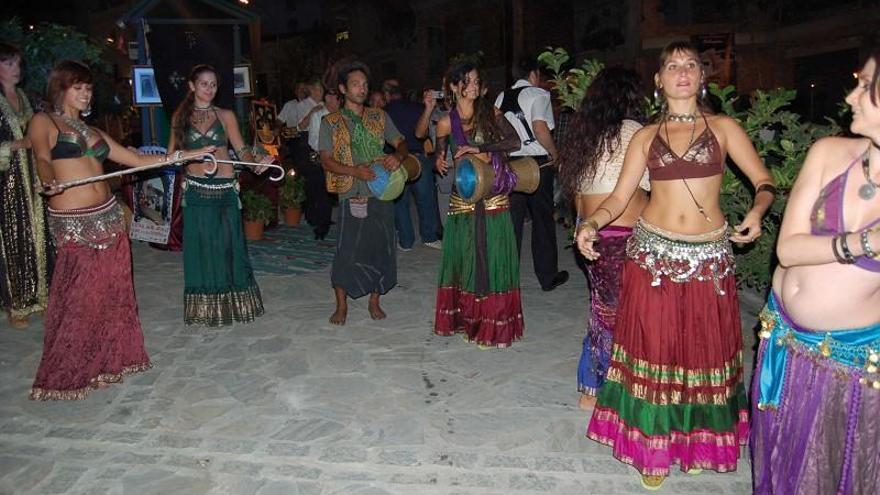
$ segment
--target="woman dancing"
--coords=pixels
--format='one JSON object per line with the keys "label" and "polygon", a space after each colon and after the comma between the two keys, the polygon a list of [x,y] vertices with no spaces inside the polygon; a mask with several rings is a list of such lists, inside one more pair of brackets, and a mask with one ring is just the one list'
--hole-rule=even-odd
{"label": "woman dancing", "polygon": [[[184,320],[186,325],[198,324],[208,326],[230,325],[234,322],[250,322],[264,313],[260,290],[254,278],[243,233],[239,196],[239,185],[232,166],[227,164],[220,164],[216,175],[208,176],[205,171],[210,162],[194,162],[187,165],[182,205],[184,209]],[[229,159],[227,148],[230,143],[241,160],[253,162],[253,154],[243,141],[235,115],[232,111],[216,107],[213,103],[218,87],[218,78],[215,69],[209,65],[198,65],[193,67],[188,79],[189,92],[174,114],[172,120],[173,130],[168,149],[170,153],[179,148],[189,150],[207,146],[215,146],[217,159]]]}
{"label": "woman dancing", "polygon": [[873,494],[880,485],[880,417],[880,292],[880,108],[880,49],[876,49],[858,74],[858,84],[846,98],[853,115],[850,130],[860,138],[825,138],[812,145],[787,202],[777,248],[780,264],[773,275],[773,290],[762,313],[758,361],[752,385],[752,423],[751,444],[755,494]]}
{"label": "woman dancing", "polygon": [[[618,180],[627,148],[634,134],[642,128],[643,110],[640,78],[635,72],[622,68],[606,68],[599,73],[589,88],[579,110],[572,120],[569,130],[570,136],[577,136],[562,150],[559,178],[565,196],[570,200],[576,197],[576,209],[579,220],[592,215],[613,190]],[[598,390],[604,382],[610,361],[613,333],[626,245],[636,221],[647,202],[648,175],[646,170],[622,214],[600,231],[596,250],[602,254],[597,260],[586,265],[590,288],[591,307],[589,321],[578,369],[579,407],[592,410]]]}
{"label": "woman dancing", "polygon": [[476,166],[492,166],[495,171],[496,181],[491,196],[472,204],[466,203],[456,190],[452,192],[445,230],[436,307],[434,332],[441,335],[464,333],[466,339],[483,347],[506,347],[522,336],[524,327],[519,288],[519,265],[515,238],[509,212],[508,196],[515,180],[507,164],[506,153],[520,148],[520,140],[515,130],[503,116],[495,116],[490,103],[486,101],[478,69],[471,64],[461,64],[448,71],[446,89],[454,103],[454,108],[437,122],[436,170],[445,175],[451,168],[445,157],[450,134],[455,160],[471,154],[483,162],[473,162]]}
{"label": "woman dancing", "polygon": [[[81,114],[89,109],[92,97],[92,75],[88,66],[76,61],[60,61],[52,70],[47,83],[47,99],[52,108],[52,113],[39,113],[33,117],[28,132],[34,153],[38,173],[49,197],[49,225],[57,247],[57,260],[49,293],[48,307],[45,314],[44,351],[29,398],[36,400],[59,399],[83,399],[92,390],[121,380],[123,375],[143,371],[151,366],[145,350],[132,279],[130,244],[124,228],[122,211],[104,180],[62,190],[57,184],[104,174],[102,162],[107,158],[127,166],[143,166],[155,163],[155,156],[139,155],[120,145],[103,132],[88,126],[81,119]],[[214,150],[211,146],[192,153],[197,156]]]}
{"label": "woman dancing", "polygon": [[[742,335],[730,240],[740,243],[753,242],[761,233],[761,218],[772,203],[775,188],[770,175],[743,129],[730,117],[709,114],[699,103],[706,84],[697,50],[688,43],[676,42],[663,49],[655,83],[665,102],[659,121],[637,132],[629,146],[621,175],[611,195],[578,228],[576,237],[579,249],[587,259],[594,260],[601,256],[594,246],[600,229],[623,212],[647,167],[651,182],[651,196],[627,245],[617,317],[614,330],[611,362],[588,428],[587,437],[613,447],[613,456],[639,470],[644,488],[658,489],[675,463],[684,471],[710,469],[720,472],[735,471],[741,445],[746,442],[748,427],[742,364]],[[731,233],[719,204],[721,183],[727,153],[756,189],[755,204]]]}

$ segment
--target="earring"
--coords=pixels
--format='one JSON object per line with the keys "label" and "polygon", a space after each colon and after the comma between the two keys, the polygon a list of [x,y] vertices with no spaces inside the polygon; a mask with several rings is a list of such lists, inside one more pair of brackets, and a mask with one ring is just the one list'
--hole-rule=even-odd
{"label": "earring", "polygon": [[659,102],[661,98],[661,94],[660,91],[661,87],[655,87],[654,92],[653,90],[653,95],[655,102]]}
{"label": "earring", "polygon": [[700,95],[700,99],[705,99],[707,96],[707,88],[705,84],[704,83],[701,87]]}
{"label": "earring", "polygon": [[82,117],[88,117],[92,112],[91,102],[81,113],[80,111],[80,113]]}

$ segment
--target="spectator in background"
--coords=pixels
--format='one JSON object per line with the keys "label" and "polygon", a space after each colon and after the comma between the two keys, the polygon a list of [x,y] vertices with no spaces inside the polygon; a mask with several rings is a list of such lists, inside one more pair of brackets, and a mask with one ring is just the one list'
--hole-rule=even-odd
{"label": "spectator in background", "polygon": [[[438,210],[437,198],[432,165],[428,160],[424,151],[422,141],[415,133],[418,121],[423,112],[423,105],[403,99],[399,82],[395,79],[386,79],[382,85],[383,95],[387,103],[384,109],[406,140],[410,153],[420,161],[422,172],[417,180],[406,185],[402,194],[395,202],[395,223],[400,249],[406,251],[411,249],[415,240],[415,236],[410,213],[410,196],[415,199],[418,217],[420,238],[425,246],[435,249],[442,249],[439,239]],[[430,104],[435,105],[432,97]]]}

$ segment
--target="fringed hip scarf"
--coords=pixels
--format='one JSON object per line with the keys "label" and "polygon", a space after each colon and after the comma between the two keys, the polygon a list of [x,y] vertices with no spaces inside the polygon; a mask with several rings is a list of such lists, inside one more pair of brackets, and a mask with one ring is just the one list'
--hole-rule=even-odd
{"label": "fringed hip scarf", "polygon": [[476,257],[474,294],[478,297],[483,297],[489,294],[488,244],[486,225],[486,215],[509,209],[510,202],[507,195],[495,195],[473,204],[467,203],[454,191],[450,197],[450,204],[448,215],[453,215],[469,213],[474,214],[475,244],[475,253]]}
{"label": "fringed hip scarf", "polygon": [[70,243],[82,245],[95,249],[106,249],[115,243],[118,235],[125,235],[123,211],[116,201],[115,197],[111,196],[108,200],[99,205],[81,208],[63,210],[48,208],[49,218],[49,226],[57,246],[61,246]]}
{"label": "fringed hip scarf", "polygon": [[721,280],[735,272],[735,262],[728,236],[729,229],[727,224],[715,230],[703,234],[691,235],[667,231],[640,218],[627,245],[626,255],[653,276],[652,286],[659,286],[663,277],[675,283],[684,283],[695,280],[700,281],[712,280],[718,295],[722,296],[726,293],[721,287]]}

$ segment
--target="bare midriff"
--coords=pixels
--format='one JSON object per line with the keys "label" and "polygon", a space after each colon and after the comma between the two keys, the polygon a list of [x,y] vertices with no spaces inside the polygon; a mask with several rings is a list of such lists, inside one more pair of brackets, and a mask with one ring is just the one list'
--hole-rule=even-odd
{"label": "bare midriff", "polygon": [[[213,169],[213,164],[209,160],[204,162],[189,162],[186,167],[187,174],[192,176],[203,177],[206,175],[206,171]],[[231,164],[218,164],[217,173],[211,177],[222,178],[230,178],[234,176],[234,170]],[[218,147],[213,154],[217,160],[230,160],[230,159],[227,149]]]}
{"label": "bare midriff", "polygon": [[[89,207],[101,204],[107,201],[111,194],[110,189],[105,180],[74,187],[64,190],[62,194],[51,196],[48,201],[51,208],[58,210],[66,210]],[[75,158],[56,159],[51,162],[56,182],[61,183],[97,176],[105,173],[102,165],[95,157],[83,156]]]}
{"label": "bare midriff", "polygon": [[773,290],[781,300],[786,311],[795,323],[804,328],[820,331],[843,330],[862,327],[880,322],[880,282],[878,274],[852,265],[844,265],[836,263],[828,263],[823,265],[799,266],[788,268],[778,267],[773,277]]}
{"label": "bare midriff", "polygon": [[[689,235],[706,233],[722,227],[726,221],[719,204],[720,190],[722,175],[717,175],[703,178],[687,179],[687,187],[682,180],[651,180],[651,198],[641,215],[648,222],[665,230]],[[702,207],[706,216],[698,210],[697,203]],[[688,190],[688,186],[693,194],[693,198]]]}

